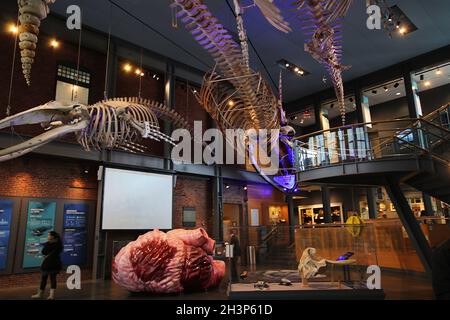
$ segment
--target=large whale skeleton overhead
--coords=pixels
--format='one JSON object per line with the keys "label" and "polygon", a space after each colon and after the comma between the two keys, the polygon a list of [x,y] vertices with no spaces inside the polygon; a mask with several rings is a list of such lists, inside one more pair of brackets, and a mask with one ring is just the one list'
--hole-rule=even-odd
{"label": "large whale skeleton overhead", "polygon": [[[243,8],[239,0],[233,0],[235,8],[237,26],[240,44],[236,43],[230,34],[208,10],[203,0],[173,0],[172,6],[179,8],[178,16],[200,45],[211,54],[216,63],[214,69],[205,75],[203,85],[197,97],[200,103],[216,122],[220,129],[279,129],[281,133],[279,137],[270,137],[269,144],[280,138],[281,145],[280,154],[281,175],[291,176],[293,167],[291,135],[295,132],[288,124],[281,102],[272,91],[270,86],[261,75],[250,68],[246,33],[243,21]],[[144,109],[137,106],[143,101],[134,98],[121,101],[137,105],[131,108],[106,101],[92,106],[70,106],[54,102],[35,108],[5,119],[0,122],[0,128],[13,125],[37,123],[50,124],[51,130],[26,142],[0,151],[0,161],[16,157],[28,152],[69,132],[76,132],[80,142],[87,151],[92,147],[99,148],[118,148],[130,151],[139,151],[143,148],[134,141],[140,135],[173,143],[169,137],[160,132],[154,107],[156,103],[146,101]],[[332,80],[342,115],[342,122],[345,123],[344,88],[341,74],[347,67],[340,64],[341,51],[339,21],[347,11],[353,0],[297,0],[292,3],[302,22],[302,27],[311,38],[305,44],[305,50],[328,69]],[[19,8],[19,36],[23,70],[26,81],[30,84],[31,68],[34,58],[40,23],[49,14],[49,6],[56,0],[18,0]],[[283,32],[290,33],[291,29],[272,0],[253,0],[255,5],[271,25]],[[254,156],[250,155],[254,166],[265,179],[272,183]],[[92,110],[98,110],[106,116],[110,115],[112,121],[100,120],[100,116],[92,114]],[[131,117],[128,110],[140,110]],[[289,189],[295,188],[295,184],[289,183]],[[51,121],[44,117],[52,114]],[[118,128],[127,128],[125,133]],[[255,150],[249,146],[250,154]],[[91,129],[90,135],[84,134]]]}
{"label": "large whale skeleton overhead", "polygon": [[53,101],[6,118],[0,121],[0,129],[13,126],[35,124],[39,124],[47,130],[42,134],[16,145],[0,150],[0,161],[9,160],[21,156],[70,133],[74,133],[78,142],[86,151],[106,149],[119,149],[130,152],[143,152],[146,147],[138,143],[144,138],[160,141],[164,141],[173,145],[174,141],[160,130],[159,119],[170,122],[174,127],[188,129],[192,135],[193,131],[188,122],[176,112],[160,103],[145,99],[132,97],[130,98],[118,98],[102,101],[93,105],[86,105]]}
{"label": "large whale skeleton overhead", "polygon": [[[249,138],[247,145],[250,161],[260,175],[270,183],[280,189],[295,189],[295,182],[279,183],[288,179],[275,180],[280,176],[292,176],[292,171],[294,166],[290,139],[295,133],[294,129],[289,126],[281,102],[273,92],[270,86],[260,73],[253,71],[249,65],[249,55],[247,43],[247,36],[243,21],[243,8],[239,0],[234,0],[235,13],[239,39],[239,45],[233,38],[229,32],[209,10],[202,0],[174,0],[172,7],[177,8],[177,17],[184,23],[187,30],[193,35],[195,39],[213,58],[216,64],[213,70],[205,75],[201,89],[197,96],[200,103],[213,118],[221,130],[232,129],[254,130],[267,129],[279,130],[279,135],[270,135],[265,139],[270,148],[280,145],[274,149],[278,156],[277,166],[281,169],[275,173],[272,166],[268,168],[262,165],[257,155],[257,149],[262,145],[256,146]],[[290,32],[289,23],[283,20],[279,10],[271,0],[256,0],[255,4],[271,24],[283,32]]]}

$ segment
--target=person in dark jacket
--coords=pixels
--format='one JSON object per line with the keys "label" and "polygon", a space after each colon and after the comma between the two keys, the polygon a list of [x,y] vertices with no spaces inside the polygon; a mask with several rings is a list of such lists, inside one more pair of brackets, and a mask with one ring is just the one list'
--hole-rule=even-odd
{"label": "person in dark jacket", "polygon": [[238,282],[239,280],[237,265],[241,253],[239,240],[233,229],[231,229],[230,232],[230,245],[233,245],[233,256],[230,261],[231,265],[230,264],[231,272],[231,277],[233,282]]}
{"label": "person in dark jacket", "polygon": [[50,293],[48,297],[49,301],[55,299],[55,292],[57,284],[56,278],[58,274],[62,268],[62,264],[61,260],[60,255],[63,249],[62,241],[59,234],[54,231],[49,231],[47,241],[44,245],[42,252],[44,259],[41,266],[41,280],[40,287],[37,293],[31,297],[35,299],[41,298],[45,290],[47,282],[48,277],[50,276],[51,286]]}

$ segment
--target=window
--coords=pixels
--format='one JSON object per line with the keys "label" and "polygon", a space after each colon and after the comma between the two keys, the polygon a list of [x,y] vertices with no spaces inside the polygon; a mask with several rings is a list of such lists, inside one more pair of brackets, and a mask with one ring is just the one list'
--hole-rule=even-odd
{"label": "window", "polygon": [[195,208],[189,207],[184,207],[183,210],[183,227],[195,227],[196,225],[196,213]]}
{"label": "window", "polygon": [[84,104],[88,104],[89,96],[89,89],[91,76],[90,73],[81,70],[77,71],[77,69],[64,65],[58,65],[57,74],[56,94],[55,99],[57,101],[63,101],[65,102],[72,101]]}

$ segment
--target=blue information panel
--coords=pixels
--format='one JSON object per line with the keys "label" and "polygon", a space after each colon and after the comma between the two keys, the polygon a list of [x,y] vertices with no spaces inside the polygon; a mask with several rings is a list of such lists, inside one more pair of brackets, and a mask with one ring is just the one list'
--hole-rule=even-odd
{"label": "blue information panel", "polygon": [[4,270],[7,266],[8,250],[10,234],[11,223],[13,207],[13,201],[0,201],[0,270]]}
{"label": "blue information panel", "polygon": [[48,232],[54,230],[54,224],[56,208],[56,202],[44,202],[30,201],[28,207],[28,211],[26,233],[23,264],[23,268],[30,268],[39,267],[43,260],[43,256],[41,252],[43,244],[47,241]]}
{"label": "blue information panel", "polygon": [[62,256],[62,261],[64,265],[83,265],[86,261],[87,231],[87,220],[88,204],[64,204],[63,238],[64,250]]}

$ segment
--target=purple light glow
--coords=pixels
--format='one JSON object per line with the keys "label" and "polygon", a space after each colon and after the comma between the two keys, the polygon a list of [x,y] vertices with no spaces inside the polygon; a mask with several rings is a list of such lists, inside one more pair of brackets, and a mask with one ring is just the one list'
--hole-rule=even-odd
{"label": "purple light glow", "polygon": [[280,187],[284,187],[283,191],[284,190],[285,191],[288,189],[293,189],[295,185],[296,180],[295,179],[295,175],[284,175],[282,176],[277,176],[273,177],[273,179]]}

